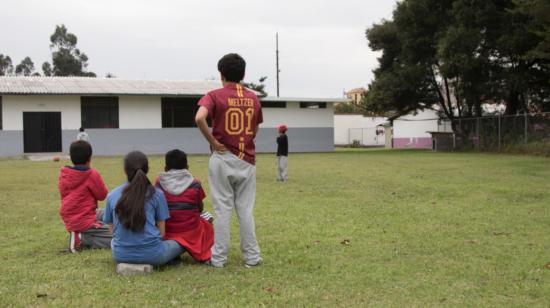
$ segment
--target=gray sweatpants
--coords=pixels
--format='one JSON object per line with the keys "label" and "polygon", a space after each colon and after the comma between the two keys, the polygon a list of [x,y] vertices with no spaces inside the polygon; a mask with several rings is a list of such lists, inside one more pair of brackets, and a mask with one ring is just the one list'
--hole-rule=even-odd
{"label": "gray sweatpants", "polygon": [[277,156],[278,162],[278,175],[277,180],[279,181],[283,181],[283,182],[288,180],[287,172],[288,158],[287,156]]}
{"label": "gray sweatpants", "polygon": [[227,261],[229,251],[230,239],[230,227],[232,211],[235,209],[238,218],[240,231],[240,244],[245,263],[250,264],[255,264],[261,261],[260,250],[256,239],[253,212],[255,202],[256,184],[256,167],[241,159],[228,151],[222,154],[214,152],[211,157],[209,163],[209,182],[214,211],[217,217],[214,222],[215,238],[215,242],[212,251],[212,264],[216,266],[223,266]]}
{"label": "gray sweatpants", "polygon": [[81,244],[86,247],[93,248],[106,248],[110,249],[111,247],[112,234],[109,231],[108,225],[103,223],[103,217],[104,209],[97,209],[96,216],[97,224],[84,232],[80,232],[81,236]]}

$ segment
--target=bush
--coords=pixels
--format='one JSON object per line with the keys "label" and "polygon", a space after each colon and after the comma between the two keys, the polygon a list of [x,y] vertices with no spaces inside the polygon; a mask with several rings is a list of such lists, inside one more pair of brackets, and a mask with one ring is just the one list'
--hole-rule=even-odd
{"label": "bush", "polygon": [[351,148],[358,148],[362,147],[360,140],[353,140],[351,146]]}
{"label": "bush", "polygon": [[536,142],[532,142],[525,144],[506,145],[501,148],[501,152],[507,153],[518,154],[536,155],[541,156],[550,156],[550,141],[540,141]]}

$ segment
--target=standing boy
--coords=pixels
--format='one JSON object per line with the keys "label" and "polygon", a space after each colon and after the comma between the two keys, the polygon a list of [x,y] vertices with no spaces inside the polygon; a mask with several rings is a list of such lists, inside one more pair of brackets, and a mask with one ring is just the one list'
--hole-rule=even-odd
{"label": "standing boy", "polygon": [[[196,122],[199,128],[209,143],[213,152],[209,162],[209,181],[213,205],[217,218],[215,222],[215,240],[212,252],[211,265],[215,267],[223,267],[227,260],[229,251],[231,214],[234,208],[237,213],[240,229],[241,250],[247,267],[259,265],[261,261],[260,250],[256,239],[253,212],[256,188],[255,145],[254,139],[258,130],[259,124],[263,122],[261,106],[257,97],[253,92],[248,90],[239,83],[244,79],[246,63],[243,58],[237,54],[231,53],[221,58],[218,63],[218,69],[221,75],[223,88],[212,91],[199,100],[199,109],[196,115]],[[207,116],[212,120],[212,131],[208,129]]]}
{"label": "standing boy", "polygon": [[89,136],[83,127],[80,127],[79,132],[76,139],[78,140],[82,140],[90,143]]}
{"label": "standing boy", "polygon": [[279,135],[277,139],[277,143],[278,147],[277,146],[278,169],[278,176],[277,181],[286,182],[288,179],[287,174],[288,152],[288,138],[286,134],[287,129],[287,125],[279,125],[278,128]]}

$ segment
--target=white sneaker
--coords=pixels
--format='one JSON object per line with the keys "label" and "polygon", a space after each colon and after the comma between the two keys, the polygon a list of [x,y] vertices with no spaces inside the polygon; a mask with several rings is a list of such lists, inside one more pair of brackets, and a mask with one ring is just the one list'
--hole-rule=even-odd
{"label": "white sneaker", "polygon": [[216,268],[224,268],[224,265],[223,264],[219,264],[213,263],[209,260],[204,262],[201,264],[205,264],[204,265]]}
{"label": "white sneaker", "polygon": [[247,268],[251,268],[256,267],[261,265],[262,261],[262,260],[257,261],[259,262],[253,263],[245,263],[245,267]]}
{"label": "white sneaker", "polygon": [[70,231],[69,246],[69,251],[72,253],[78,253],[81,249],[81,234],[78,232]]}

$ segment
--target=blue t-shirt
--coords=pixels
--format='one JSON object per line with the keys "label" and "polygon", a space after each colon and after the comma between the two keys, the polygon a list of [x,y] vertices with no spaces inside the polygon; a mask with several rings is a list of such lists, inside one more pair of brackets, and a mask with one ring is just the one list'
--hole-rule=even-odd
{"label": "blue t-shirt", "polygon": [[163,252],[162,238],[159,230],[156,225],[156,221],[164,221],[170,217],[168,207],[163,193],[157,189],[152,197],[147,200],[145,204],[146,214],[146,221],[143,231],[139,232],[134,232],[124,227],[119,221],[115,212],[115,208],[119,200],[124,189],[129,184],[123,184],[110,192],[107,198],[103,221],[108,224],[113,224],[113,229],[112,252],[114,258],[117,262],[138,263],[150,264],[155,262]]}

